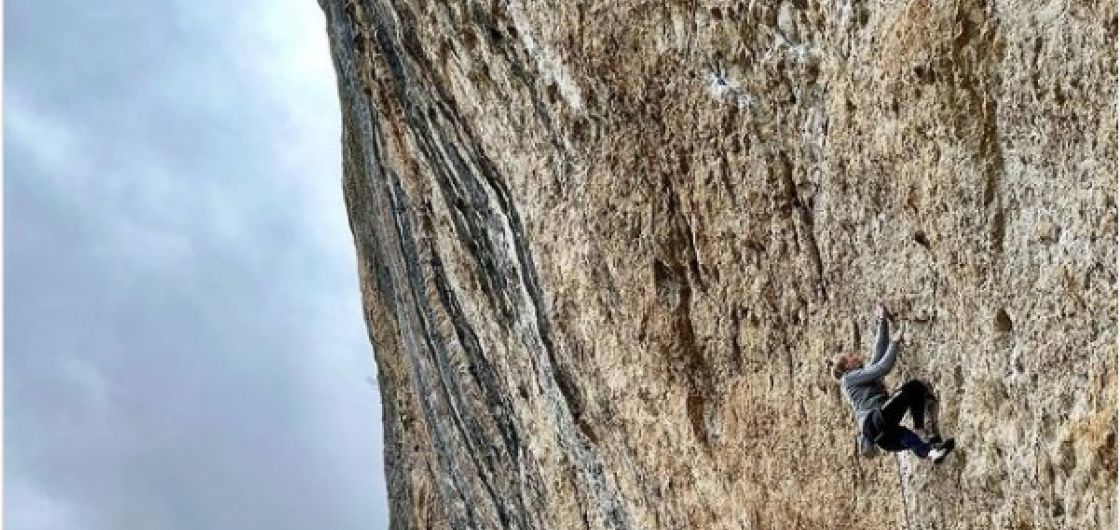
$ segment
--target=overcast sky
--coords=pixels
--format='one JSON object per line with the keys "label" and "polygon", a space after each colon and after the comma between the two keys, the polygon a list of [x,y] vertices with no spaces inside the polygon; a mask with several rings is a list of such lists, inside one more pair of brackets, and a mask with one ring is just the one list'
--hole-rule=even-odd
{"label": "overcast sky", "polygon": [[381,449],[380,402],[371,381],[376,373],[360,310],[353,248],[340,189],[339,112],[323,17],[315,0],[113,0],[8,0],[5,5],[4,138],[4,307],[5,311],[4,524],[13,530],[232,529],[376,529],[388,526]]}

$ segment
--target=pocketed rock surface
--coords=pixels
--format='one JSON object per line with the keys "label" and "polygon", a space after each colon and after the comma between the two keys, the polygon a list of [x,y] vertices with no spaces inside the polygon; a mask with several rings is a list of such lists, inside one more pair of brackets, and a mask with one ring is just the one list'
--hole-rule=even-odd
{"label": "pocketed rock surface", "polygon": [[[343,114],[344,185],[384,407],[385,459],[393,528],[785,529],[790,528],[1111,528],[1116,519],[1116,3],[1054,0],[650,2],[320,0],[327,18]],[[885,300],[911,336],[888,383],[927,379],[940,398],[940,429],[957,440],[958,450],[940,467],[907,455],[858,458],[853,418],[827,368],[836,353],[871,350],[873,303]]]}

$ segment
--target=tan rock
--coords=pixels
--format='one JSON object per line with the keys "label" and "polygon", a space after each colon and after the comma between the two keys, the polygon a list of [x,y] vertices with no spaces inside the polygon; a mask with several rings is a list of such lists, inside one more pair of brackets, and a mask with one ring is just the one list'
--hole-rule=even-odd
{"label": "tan rock", "polygon": [[[342,102],[345,187],[384,405],[386,466],[394,528],[1105,528],[1116,521],[1116,3],[1067,1],[715,2],[502,3],[324,0]],[[938,468],[909,456],[859,459],[854,444],[854,422],[827,370],[834,353],[871,347],[871,305],[882,298],[894,309],[913,337],[889,382],[927,378],[941,397],[941,429],[957,437],[959,450]]]}

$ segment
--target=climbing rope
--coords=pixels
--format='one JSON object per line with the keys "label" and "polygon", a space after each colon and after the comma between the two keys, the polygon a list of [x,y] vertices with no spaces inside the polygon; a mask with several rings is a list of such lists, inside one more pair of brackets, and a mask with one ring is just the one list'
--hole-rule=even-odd
{"label": "climbing rope", "polygon": [[902,476],[901,465],[901,459],[898,453],[895,454],[896,462],[896,467],[898,474],[900,488],[900,492],[905,520],[905,526],[906,530],[912,529],[908,512],[908,505]]}

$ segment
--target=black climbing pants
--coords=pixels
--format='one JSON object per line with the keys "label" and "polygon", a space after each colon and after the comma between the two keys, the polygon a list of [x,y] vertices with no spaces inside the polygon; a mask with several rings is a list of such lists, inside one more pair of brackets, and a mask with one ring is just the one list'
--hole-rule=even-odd
{"label": "black climbing pants", "polygon": [[872,413],[864,427],[869,431],[864,434],[874,441],[881,449],[892,452],[910,450],[920,457],[925,458],[930,448],[929,444],[912,431],[899,424],[908,411],[915,427],[925,427],[925,408],[928,395],[928,390],[924,383],[917,380],[910,380],[900,387],[879,410]]}

